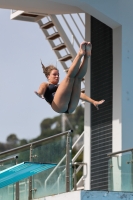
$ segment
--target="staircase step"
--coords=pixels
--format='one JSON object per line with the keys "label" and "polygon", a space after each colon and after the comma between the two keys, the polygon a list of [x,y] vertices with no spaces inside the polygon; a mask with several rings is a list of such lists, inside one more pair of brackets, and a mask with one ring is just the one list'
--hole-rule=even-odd
{"label": "staircase step", "polygon": [[53,50],[58,50],[59,51],[67,47],[66,46],[64,43],[61,43],[60,45],[53,47]]}
{"label": "staircase step", "polygon": [[41,26],[41,29],[48,29],[54,26],[54,25],[52,21],[50,21],[46,23]]}
{"label": "staircase step", "polygon": [[47,39],[50,40],[54,40],[60,37],[59,33],[57,32],[56,32],[53,34],[48,36]]}
{"label": "staircase step", "polygon": [[42,17],[43,19],[45,15],[41,14],[43,15],[41,15],[37,13],[27,13],[23,11],[16,11],[12,13],[10,17],[11,20],[18,20],[23,21],[36,22],[42,19]]}
{"label": "staircase step", "polygon": [[39,16],[35,14],[26,13],[22,13],[21,16],[29,17],[33,17],[34,18]]}
{"label": "staircase step", "polygon": [[64,62],[69,60],[73,58],[72,57],[70,54],[67,54],[67,55],[57,60],[61,61],[65,61]]}

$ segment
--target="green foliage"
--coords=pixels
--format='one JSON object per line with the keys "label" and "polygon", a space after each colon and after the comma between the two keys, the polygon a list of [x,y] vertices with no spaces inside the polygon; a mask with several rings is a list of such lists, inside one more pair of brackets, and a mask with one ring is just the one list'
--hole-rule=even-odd
{"label": "green foliage", "polygon": [[[60,115],[53,118],[47,118],[42,121],[40,125],[41,129],[41,133],[38,137],[31,140],[30,142],[31,142],[45,138],[58,134],[62,132],[62,122],[61,115]],[[67,118],[68,118],[69,124],[66,119],[65,129],[68,130],[73,129],[73,137],[76,134],[80,135],[83,132],[84,128],[84,108],[82,106],[78,106],[74,113],[72,114],[66,114]],[[71,127],[70,128],[69,122],[71,125]]]}

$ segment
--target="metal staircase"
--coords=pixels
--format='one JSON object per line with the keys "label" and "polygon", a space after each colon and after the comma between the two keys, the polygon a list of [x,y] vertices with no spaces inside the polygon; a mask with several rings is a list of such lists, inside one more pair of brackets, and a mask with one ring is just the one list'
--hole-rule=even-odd
{"label": "metal staircase", "polygon": [[[71,13],[71,15],[49,15],[49,16],[44,13],[29,13],[22,11],[18,11],[12,10],[10,18],[12,20],[19,20],[24,21],[33,22],[37,23],[44,34],[46,39],[47,39],[52,49],[55,53],[57,57],[57,61],[59,61],[63,67],[65,72],[67,73],[70,65],[76,55],[77,48],[79,48],[78,35],[80,35],[81,40],[84,40],[84,36],[82,32],[81,31],[83,28],[83,26],[85,30],[85,25],[82,18],[79,14],[75,14],[78,18],[74,19],[74,17]],[[78,26],[78,24],[82,24],[82,28]],[[82,81],[84,84],[84,77]],[[68,33],[70,37],[72,38],[68,37]],[[71,25],[70,22],[70,18],[71,20]],[[70,17],[69,18],[69,19],[66,18]]]}
{"label": "metal staircase", "polygon": [[[70,42],[65,32],[59,22],[56,16],[55,15],[51,15],[47,17],[45,17],[47,21],[48,22],[43,23],[42,19],[37,22],[38,23],[46,38],[49,42],[58,59],[58,61],[60,61],[64,69],[65,70],[69,69],[68,68],[66,64],[66,61],[71,60],[75,57],[76,53],[76,52]],[[58,26],[58,31],[57,29]]]}

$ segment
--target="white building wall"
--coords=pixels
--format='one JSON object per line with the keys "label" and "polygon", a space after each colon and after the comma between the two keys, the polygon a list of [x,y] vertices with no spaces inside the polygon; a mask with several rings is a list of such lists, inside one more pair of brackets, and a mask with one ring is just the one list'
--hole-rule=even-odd
{"label": "white building wall", "polygon": [[113,43],[114,47],[113,58],[114,56],[113,65],[113,70],[114,74],[113,81],[113,90],[114,88],[113,95],[113,152],[116,151],[122,150],[133,147],[133,142],[132,144],[133,136],[133,127],[132,123],[133,119],[133,108],[132,104],[133,98],[133,67],[133,41],[132,37],[133,33],[133,28],[132,24],[133,14],[132,10],[133,8],[133,1],[131,0],[126,1],[122,0],[121,1],[117,0],[108,1],[102,0],[94,0],[96,1],[90,0],[82,0],[83,5],[82,8],[91,15],[95,17],[99,20],[105,23],[113,29]]}
{"label": "white building wall", "polygon": [[[85,174],[84,181],[84,188],[88,190],[90,190],[91,180],[91,135],[90,118],[90,104],[89,104],[85,102],[85,112],[84,119],[85,117],[84,124],[84,162],[87,163],[87,169],[85,165],[84,168],[84,176]],[[86,27],[85,32],[85,39],[86,41],[90,41],[90,16],[91,15],[87,14],[85,16],[85,23]],[[85,92],[89,97],[90,95],[90,61],[89,63],[88,70],[87,70],[85,82]]]}
{"label": "white building wall", "polygon": [[92,200],[113,200],[111,199],[116,200],[126,200],[128,199],[133,200],[133,198],[132,193],[117,192],[113,192],[97,191],[75,191],[73,192],[67,193],[55,195],[47,197],[40,198],[38,199],[34,199],[37,200],[69,200],[67,199],[72,200],[70,199],[75,200],[89,200],[87,199]]}
{"label": "white building wall", "polygon": [[[102,1],[97,0],[93,1],[92,0],[88,1],[83,0],[82,8],[91,15],[112,28],[113,30],[113,121],[112,123],[113,127],[112,140],[113,138],[112,145],[112,151],[114,152],[130,148],[133,148],[133,127],[132,123],[133,119],[133,108],[132,104],[133,98],[133,66],[133,41],[132,37],[133,33],[133,28],[132,24],[133,14],[132,10],[133,8],[133,1],[108,1],[100,0]],[[117,182],[121,183],[121,170],[117,170],[117,163],[113,162],[113,175],[114,190],[118,191],[121,190],[121,184],[117,184]],[[86,104],[86,110],[88,110],[89,105]],[[85,149],[88,149],[88,146],[85,145]],[[121,165],[121,161],[119,164]]]}
{"label": "white building wall", "polygon": [[120,26],[114,29],[113,30],[113,121],[112,125],[113,130],[112,137],[112,147],[113,153],[122,149],[122,133],[121,135],[122,129],[122,98],[121,100],[122,92],[122,84],[121,86],[122,80],[122,70],[121,65],[122,61],[122,52],[121,48],[122,38],[122,27]]}

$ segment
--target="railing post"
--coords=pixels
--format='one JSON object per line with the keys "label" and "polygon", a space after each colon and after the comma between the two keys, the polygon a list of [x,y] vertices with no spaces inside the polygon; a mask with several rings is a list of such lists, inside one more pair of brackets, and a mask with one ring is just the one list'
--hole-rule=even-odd
{"label": "railing post", "polygon": [[[29,177],[29,198],[27,199],[32,200],[32,177]],[[32,148],[32,143],[30,146],[30,158],[29,159],[31,163],[32,161],[32,153],[33,149]]]}
{"label": "railing post", "polygon": [[[19,182],[16,182],[16,200],[19,200]],[[15,159],[16,159],[16,165],[19,163],[17,161],[18,157],[17,155]]]}
{"label": "railing post", "polygon": [[66,146],[66,192],[69,192],[70,190],[70,186],[69,175],[70,177],[69,168],[69,163],[70,159],[69,150],[70,146],[69,139],[70,135],[69,131],[67,135]]}
{"label": "railing post", "polygon": [[69,192],[70,190],[70,153],[71,149],[70,146],[71,136],[69,131],[67,135],[66,146],[66,192]]}
{"label": "railing post", "polygon": [[78,190],[77,189],[77,183],[76,170],[76,165],[74,163],[74,191]]}

